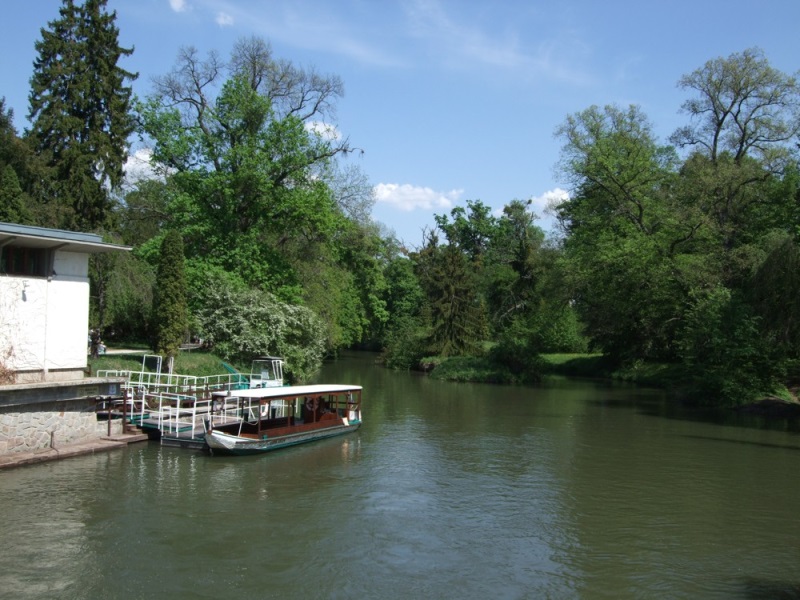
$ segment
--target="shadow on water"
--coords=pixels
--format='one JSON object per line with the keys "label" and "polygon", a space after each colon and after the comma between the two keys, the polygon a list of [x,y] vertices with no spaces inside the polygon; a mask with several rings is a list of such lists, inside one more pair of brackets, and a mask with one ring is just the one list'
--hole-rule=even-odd
{"label": "shadow on water", "polygon": [[713,436],[693,435],[685,434],[680,437],[692,439],[730,443],[776,449],[800,451],[800,446],[768,443],[737,439],[726,438]]}
{"label": "shadow on water", "polygon": [[650,403],[637,406],[637,410],[643,415],[676,420],[697,422],[710,425],[729,426],[752,429],[779,431],[794,434],[800,433],[800,419],[793,417],[771,416],[755,414],[730,408],[716,408],[688,406],[676,401],[666,400],[661,403]]}
{"label": "shadow on water", "polygon": [[778,431],[794,434],[800,434],[800,412],[772,412],[768,409],[763,412],[755,412],[744,409],[706,407],[688,405],[678,400],[662,395],[630,393],[629,388],[625,388],[627,392],[625,396],[617,397],[611,392],[605,397],[591,400],[587,403],[597,408],[612,409],[633,410],[644,416],[701,423],[710,425],[729,426],[752,429]]}
{"label": "shadow on water", "polygon": [[800,600],[800,584],[781,581],[771,581],[755,578],[748,578],[743,581],[744,587],[744,597],[750,600]]}

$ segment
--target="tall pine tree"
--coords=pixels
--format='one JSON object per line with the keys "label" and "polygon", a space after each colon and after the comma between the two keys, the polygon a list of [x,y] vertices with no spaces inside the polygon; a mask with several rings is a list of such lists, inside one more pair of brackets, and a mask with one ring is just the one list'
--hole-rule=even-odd
{"label": "tall pine tree", "polygon": [[33,124],[29,133],[35,150],[42,155],[53,170],[56,182],[54,202],[58,203],[63,215],[61,226],[68,229],[95,230],[104,225],[111,203],[110,192],[121,184],[127,152],[127,140],[133,131],[134,124],[130,111],[132,88],[125,84],[138,76],[117,66],[120,58],[132,54],[133,50],[120,47],[118,40],[119,29],[115,26],[116,12],[106,12],[107,0],[86,0],[81,6],[72,0],[63,0],[59,18],[49,23],[49,28],[41,30],[42,38],[34,44],[37,52],[31,84],[29,118]]}

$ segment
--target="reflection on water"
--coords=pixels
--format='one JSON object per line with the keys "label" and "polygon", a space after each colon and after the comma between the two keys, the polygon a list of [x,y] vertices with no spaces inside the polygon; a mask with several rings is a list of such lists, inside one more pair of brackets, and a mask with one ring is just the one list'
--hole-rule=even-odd
{"label": "reflection on water", "polygon": [[0,502],[4,508],[0,537],[8,551],[0,554],[0,597],[21,598],[223,598],[410,598],[572,598],[677,597],[728,598],[799,597],[800,576],[795,575],[800,553],[800,526],[795,516],[799,489],[795,476],[800,441],[790,429],[774,430],[676,409],[655,392],[554,378],[538,388],[448,384],[373,367],[368,356],[360,355],[327,365],[323,380],[361,384],[365,389],[365,425],[355,434],[257,457],[210,457],[191,451],[142,444],[120,451],[0,472]]}

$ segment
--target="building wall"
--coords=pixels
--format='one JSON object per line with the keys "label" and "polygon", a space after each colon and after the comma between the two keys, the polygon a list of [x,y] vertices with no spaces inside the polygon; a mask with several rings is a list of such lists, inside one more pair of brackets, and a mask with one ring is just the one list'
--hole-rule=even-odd
{"label": "building wall", "polygon": [[56,251],[53,264],[54,276],[47,278],[0,275],[0,362],[3,367],[17,372],[15,382],[60,380],[80,377],[87,366],[87,345],[89,302],[88,254]]}

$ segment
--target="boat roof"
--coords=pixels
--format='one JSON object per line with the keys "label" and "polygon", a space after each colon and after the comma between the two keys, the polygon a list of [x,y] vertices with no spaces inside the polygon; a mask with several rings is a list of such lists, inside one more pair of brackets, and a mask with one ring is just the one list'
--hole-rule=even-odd
{"label": "boat roof", "polygon": [[221,391],[213,392],[212,396],[227,396],[254,399],[268,399],[292,397],[323,395],[329,393],[335,393],[353,391],[362,391],[362,386],[342,384],[312,384],[314,385],[291,386],[280,386],[227,391]]}

